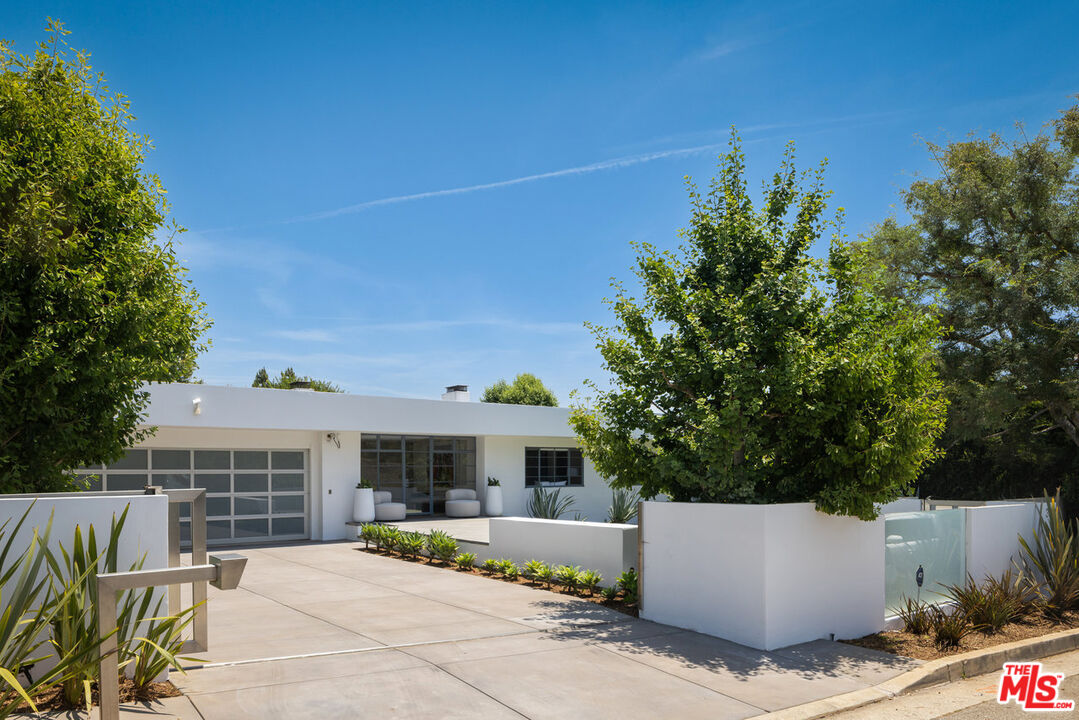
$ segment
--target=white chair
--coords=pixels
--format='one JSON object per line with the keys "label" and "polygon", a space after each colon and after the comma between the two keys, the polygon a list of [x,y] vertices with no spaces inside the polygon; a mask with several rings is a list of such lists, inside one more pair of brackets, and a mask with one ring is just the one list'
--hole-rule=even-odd
{"label": "white chair", "polygon": [[445,496],[445,516],[450,517],[476,517],[480,516],[481,506],[480,502],[476,497],[476,490],[460,488],[447,490]]}
{"label": "white chair", "polygon": [[407,515],[407,508],[405,503],[392,502],[392,494],[388,491],[375,491],[373,494],[376,521],[397,521],[404,520]]}

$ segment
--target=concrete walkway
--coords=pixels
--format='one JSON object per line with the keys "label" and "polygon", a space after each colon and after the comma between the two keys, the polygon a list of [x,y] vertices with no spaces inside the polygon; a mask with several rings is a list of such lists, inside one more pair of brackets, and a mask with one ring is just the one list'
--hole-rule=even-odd
{"label": "concrete walkway", "polygon": [[765,653],[710,637],[636,619],[575,598],[358,551],[356,542],[240,549],[250,559],[240,590],[210,593],[210,664],[171,677],[187,696],[161,710],[172,716],[218,720],[248,718],[619,718],[743,718],[876,684],[911,667],[914,662],[837,643],[818,642]]}

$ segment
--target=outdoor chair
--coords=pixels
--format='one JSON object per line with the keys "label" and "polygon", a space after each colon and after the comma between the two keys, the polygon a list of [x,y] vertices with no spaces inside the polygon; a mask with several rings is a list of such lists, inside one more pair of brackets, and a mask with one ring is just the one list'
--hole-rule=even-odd
{"label": "outdoor chair", "polygon": [[392,494],[388,491],[376,491],[373,493],[375,513],[375,520],[383,522],[405,520],[407,513],[406,503],[392,502]]}
{"label": "outdoor chair", "polygon": [[476,495],[476,490],[462,488],[446,490],[445,515],[449,517],[479,517],[481,510],[481,505]]}

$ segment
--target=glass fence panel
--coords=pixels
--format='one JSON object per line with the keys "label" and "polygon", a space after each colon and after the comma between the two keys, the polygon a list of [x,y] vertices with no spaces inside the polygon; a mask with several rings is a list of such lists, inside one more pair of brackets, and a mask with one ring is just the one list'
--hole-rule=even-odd
{"label": "glass fence panel", "polygon": [[[965,577],[965,512],[961,509],[942,510],[890,514],[885,516],[886,609],[889,616],[909,598],[935,603],[943,599],[944,585],[962,583]],[[917,583],[918,569],[922,568],[923,582],[920,588]]]}

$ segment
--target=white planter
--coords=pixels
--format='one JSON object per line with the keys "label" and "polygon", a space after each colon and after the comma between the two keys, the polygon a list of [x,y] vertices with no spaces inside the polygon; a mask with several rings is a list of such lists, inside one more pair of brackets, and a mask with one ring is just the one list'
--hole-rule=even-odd
{"label": "white planter", "polygon": [[486,490],[486,515],[494,517],[501,516],[503,512],[503,499],[501,486],[491,486],[489,485]]}
{"label": "white planter", "polygon": [[354,488],[353,513],[353,521],[358,522],[372,522],[375,518],[375,512],[372,488]]}

